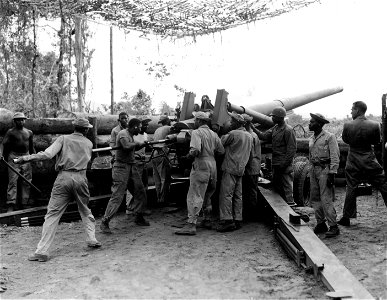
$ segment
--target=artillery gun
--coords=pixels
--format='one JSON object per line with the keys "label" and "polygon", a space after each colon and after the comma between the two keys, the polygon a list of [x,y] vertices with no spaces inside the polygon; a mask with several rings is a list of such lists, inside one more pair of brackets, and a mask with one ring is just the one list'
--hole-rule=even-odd
{"label": "artillery gun", "polygon": [[[339,93],[343,91],[343,87],[334,87],[297,96],[255,104],[248,108],[236,105],[228,101],[228,92],[222,89],[217,91],[215,106],[202,104],[203,110],[210,108],[213,112],[211,123],[213,128],[218,128],[220,135],[228,131],[230,118],[227,112],[245,113],[253,117],[253,123],[261,130],[266,130],[275,125],[269,115],[275,107],[283,107],[288,111],[329,96]],[[297,204],[301,206],[309,205],[309,180],[308,176],[309,168],[307,156],[308,150],[308,144],[307,139],[297,139],[298,145],[297,156],[294,161],[294,169],[295,173],[294,184],[294,197]],[[194,110],[194,105],[195,93],[186,93],[184,99],[180,121],[174,125],[175,130],[179,132],[177,136],[177,148],[183,147],[188,150],[187,143],[189,142],[190,130],[192,130],[194,125],[194,120],[191,115]],[[263,177],[270,177],[271,173],[270,169],[271,163],[271,144],[262,141],[263,167]],[[345,145],[340,144],[340,149],[347,149]],[[184,151],[176,151],[179,152],[184,154]],[[183,162],[178,166],[182,167]]]}

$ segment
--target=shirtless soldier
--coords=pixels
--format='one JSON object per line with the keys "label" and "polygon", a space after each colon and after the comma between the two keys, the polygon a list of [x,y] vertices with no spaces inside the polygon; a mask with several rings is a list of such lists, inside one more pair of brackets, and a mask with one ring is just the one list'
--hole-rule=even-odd
{"label": "shirtless soldier", "polygon": [[[4,155],[4,159],[22,175],[27,179],[31,181],[32,177],[32,171],[31,164],[27,163],[22,165],[13,163],[14,158],[21,156],[35,153],[35,150],[33,146],[33,134],[31,130],[24,128],[26,118],[23,112],[16,112],[13,117],[14,127],[8,130],[3,140],[2,144],[0,144],[0,160]],[[16,208],[24,208],[28,203],[30,192],[30,186],[24,181],[21,182],[21,203],[17,203],[17,193],[18,175],[10,169],[8,171],[9,180],[7,194],[7,202],[8,212],[12,211]]]}

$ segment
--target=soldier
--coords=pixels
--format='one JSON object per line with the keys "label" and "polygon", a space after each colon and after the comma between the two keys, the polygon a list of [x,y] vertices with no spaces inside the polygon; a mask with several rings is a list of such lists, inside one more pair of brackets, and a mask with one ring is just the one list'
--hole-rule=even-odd
{"label": "soldier", "polygon": [[[337,225],[336,218],[337,217],[333,202],[335,197],[334,190],[334,181],[339,165],[339,158],[340,154],[338,144],[335,136],[327,131],[323,130],[323,125],[330,123],[324,116],[318,113],[314,114],[310,113],[311,119],[309,125],[309,130],[315,132],[309,141],[309,157],[311,165],[310,174],[310,199],[315,212],[317,224],[313,231],[317,234],[326,232],[325,237],[333,237],[339,235],[340,231]],[[326,220],[328,222],[329,230],[326,224]]]}
{"label": "soldier", "polygon": [[[119,124],[117,126],[112,129],[111,134],[110,142],[109,143],[110,147],[115,147],[116,145],[116,139],[119,132],[124,129],[127,128],[129,118],[127,113],[125,112],[121,112],[120,111],[118,120]],[[112,154],[113,158],[112,161],[114,164],[116,154],[116,150],[112,150]]]}
{"label": "soldier", "polygon": [[292,163],[297,149],[295,133],[291,127],[285,123],[286,111],[283,107],[275,107],[270,115],[275,125],[275,126],[265,132],[262,132],[253,127],[252,128],[261,140],[266,140],[272,143],[272,162],[273,182],[273,186],[290,207],[296,205],[293,198],[293,182],[294,176]]}
{"label": "soldier", "polygon": [[217,177],[217,173],[215,157],[215,153],[223,154],[224,150],[220,138],[207,125],[210,119],[207,113],[199,111],[194,113],[195,119],[195,131],[193,129],[190,144],[190,149],[187,158],[195,158],[193,163],[190,175],[190,185],[187,196],[188,223],[183,227],[174,233],[180,235],[196,235],[196,223],[200,210],[204,207],[203,211],[204,219],[201,224],[202,228],[211,229],[211,221],[210,217],[211,209],[211,197],[216,188]]}
{"label": "soldier", "polygon": [[[168,155],[169,150],[167,146],[164,146],[162,149],[156,150],[156,154],[161,156],[156,158],[152,159],[153,172],[153,176],[155,184],[156,189],[157,201],[159,205],[164,205],[167,203],[169,195],[169,191],[171,180],[171,169],[170,165],[169,160],[164,154]],[[165,139],[170,132],[171,126],[171,121],[167,115],[161,115],[158,123],[161,123],[162,126],[156,129],[152,138],[156,141],[157,140]]]}
{"label": "soldier", "polygon": [[133,136],[138,134],[141,129],[141,120],[134,118],[129,121],[128,128],[123,130],[118,133],[116,146],[121,148],[116,151],[116,160],[113,166],[112,175],[113,179],[112,194],[106,209],[100,225],[101,232],[108,234],[112,233],[109,227],[109,223],[119,208],[123,200],[127,188],[134,197],[133,204],[133,208],[135,216],[135,223],[140,226],[149,226],[149,222],[144,219],[143,214],[143,209],[146,202],[146,192],[136,165],[134,152],[144,147],[145,143],[135,143]]}
{"label": "soldier", "polygon": [[345,172],[347,187],[345,201],[343,209],[343,216],[337,223],[344,226],[350,226],[350,218],[356,218],[357,211],[356,204],[356,187],[364,181],[369,182],[373,185],[380,191],[387,207],[387,183],[383,169],[376,159],[372,146],[380,143],[380,126],[376,121],[368,120],[365,116],[367,105],[362,101],[357,101],[352,104],[351,114],[353,120],[344,124],[342,136],[343,141],[349,145],[349,150],[345,168]]}
{"label": "soldier", "polygon": [[221,167],[222,171],[222,178],[219,196],[220,225],[216,231],[223,232],[232,231],[241,227],[243,205],[242,198],[242,177],[247,163],[251,154],[253,138],[246,130],[244,126],[245,121],[241,115],[234,112],[231,115],[231,131],[220,138],[225,149],[225,156]]}
{"label": "soldier", "polygon": [[37,246],[35,253],[29,256],[27,260],[34,261],[44,262],[48,260],[48,251],[54,239],[58,224],[70,201],[75,200],[84,225],[87,237],[87,246],[94,248],[101,247],[101,243],[96,240],[95,235],[95,219],[88,207],[89,195],[88,182],[86,176],[87,165],[91,158],[92,154],[92,143],[85,136],[92,126],[87,119],[81,118],[75,120],[73,123],[75,127],[73,134],[61,136],[56,139],[54,143],[45,150],[35,154],[21,156],[14,161],[17,163],[23,163],[31,161],[47,160],[56,156],[55,170],[59,172],[55,181],[47,208],[47,212],[43,226],[41,239]]}
{"label": "soldier", "polygon": [[253,119],[252,117],[246,114],[241,114],[246,123],[245,125],[246,131],[250,133],[253,139],[251,155],[247,164],[245,170],[242,181],[243,190],[242,191],[243,203],[243,207],[244,215],[251,217],[257,212],[258,204],[258,196],[260,193],[258,186],[259,177],[261,166],[261,144],[257,134],[253,132],[251,123]]}
{"label": "soldier", "polygon": [[[145,151],[145,147],[135,152],[136,165],[139,173],[141,177],[146,192],[148,188],[148,174],[146,160]],[[148,135],[146,131],[151,120],[148,116],[140,116],[139,118],[141,121],[141,129],[138,135],[134,135],[134,141],[138,143],[143,143],[149,141]],[[133,204],[132,200],[133,198],[132,194],[128,191],[127,193],[127,197],[126,201],[127,207],[126,213],[129,214],[133,213]],[[147,210],[144,210],[144,215],[149,215],[151,211]],[[146,207],[146,202],[145,205]]]}
{"label": "soldier", "polygon": [[[31,181],[32,179],[32,171],[31,164],[27,163],[22,165],[18,165],[14,163],[13,159],[17,157],[35,153],[35,150],[33,146],[33,131],[24,128],[26,118],[23,112],[16,112],[13,117],[14,127],[8,130],[4,137],[2,144],[0,144],[0,158],[5,157],[10,165],[14,167],[17,171],[27,179]],[[9,168],[8,173],[9,180],[7,194],[7,204],[8,212],[12,211],[17,207],[22,208],[28,205],[30,193],[30,187],[24,180],[21,184],[21,203],[17,203],[17,195],[18,175]]]}

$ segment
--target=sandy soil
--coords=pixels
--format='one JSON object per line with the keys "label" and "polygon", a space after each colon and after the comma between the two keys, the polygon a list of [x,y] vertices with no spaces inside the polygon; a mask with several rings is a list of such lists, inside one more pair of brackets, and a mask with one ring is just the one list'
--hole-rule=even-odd
{"label": "sandy soil", "polygon": [[[306,273],[290,260],[275,239],[271,228],[267,225],[257,222],[246,223],[240,230],[225,234],[199,228],[197,236],[187,237],[174,235],[175,226],[181,224],[185,218],[185,210],[167,214],[161,209],[157,209],[149,218],[151,227],[139,227],[133,224],[132,219],[121,212],[111,223],[114,235],[101,235],[97,229],[97,237],[103,244],[102,248],[95,250],[88,249],[84,242],[82,223],[78,222],[60,224],[54,244],[51,250],[51,258],[47,263],[30,262],[26,259],[29,253],[33,252],[40,237],[41,227],[20,228],[16,227],[4,227],[0,229],[1,249],[0,287],[5,290],[0,295],[2,299],[25,298],[53,299],[66,298],[97,299],[114,298],[283,298],[326,298],[325,293],[329,290],[320,282],[316,282],[313,276]],[[375,196],[358,198],[360,215],[349,228],[341,228],[341,236],[333,239],[322,239],[344,264],[374,296],[386,298],[386,254],[387,210],[380,196],[376,206]],[[340,216],[344,197],[344,188],[337,188],[337,198],[336,205]],[[303,209],[313,217],[313,213],[310,209]],[[310,223],[311,228],[315,225],[313,218]]]}

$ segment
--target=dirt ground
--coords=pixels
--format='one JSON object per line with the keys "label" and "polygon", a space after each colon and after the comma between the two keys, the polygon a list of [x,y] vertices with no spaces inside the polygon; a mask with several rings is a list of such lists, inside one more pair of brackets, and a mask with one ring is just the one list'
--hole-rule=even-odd
{"label": "dirt ground", "polygon": [[[198,229],[198,235],[190,237],[174,235],[175,225],[182,224],[185,218],[185,210],[167,214],[165,209],[155,209],[149,219],[151,227],[138,227],[122,212],[111,223],[114,235],[102,235],[97,228],[97,237],[103,244],[101,249],[92,250],[85,246],[82,222],[61,223],[51,251],[51,259],[44,263],[27,261],[27,256],[34,251],[41,234],[41,227],[4,227],[0,229],[1,249],[0,286],[4,292],[0,294],[0,299],[61,299],[152,298],[240,298],[272,299],[287,298],[305,299],[326,298],[325,293],[329,290],[320,282],[316,282],[313,276],[306,273],[290,260],[274,237],[272,229],[269,225],[258,222],[245,223],[242,229],[229,233],[219,233],[213,230]],[[359,216],[348,229],[341,227],[341,236],[331,239],[322,239],[335,254],[375,298],[379,297],[387,299],[386,288],[386,250],[387,210],[380,195],[376,203],[375,192],[373,196],[359,198],[358,203]],[[340,217],[345,193],[344,188],[337,188],[336,208]],[[302,209],[311,216],[310,227],[315,225],[312,209]]]}

